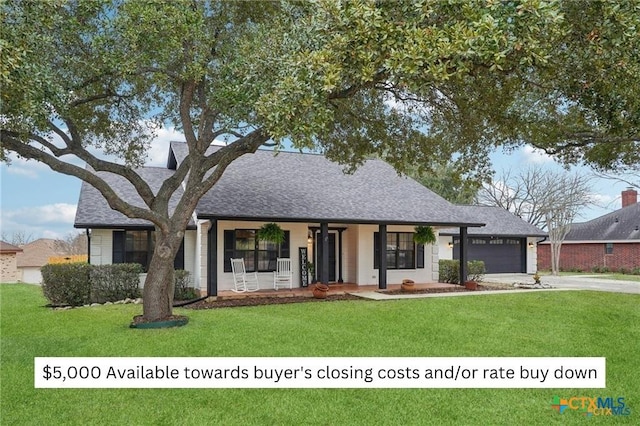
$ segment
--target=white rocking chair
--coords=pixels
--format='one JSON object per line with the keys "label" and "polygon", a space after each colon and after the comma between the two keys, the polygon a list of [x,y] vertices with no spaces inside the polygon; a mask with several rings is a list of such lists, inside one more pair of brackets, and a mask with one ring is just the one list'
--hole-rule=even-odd
{"label": "white rocking chair", "polygon": [[245,267],[244,258],[234,259],[232,257],[231,262],[232,271],[233,273],[234,287],[232,291],[239,293],[256,291],[259,290],[258,276],[256,272],[247,273]]}
{"label": "white rocking chair", "polygon": [[274,271],[274,289],[278,290],[280,287],[292,289],[292,276],[291,259],[287,258],[277,258],[277,264],[276,271]]}

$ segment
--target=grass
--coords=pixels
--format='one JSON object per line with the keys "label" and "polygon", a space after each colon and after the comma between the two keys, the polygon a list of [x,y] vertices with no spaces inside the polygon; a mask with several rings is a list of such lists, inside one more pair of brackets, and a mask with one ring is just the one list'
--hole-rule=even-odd
{"label": "grass", "polygon": [[[140,305],[119,305],[58,311],[45,308],[39,287],[24,285],[1,285],[0,290],[1,308],[0,423],[8,425],[77,424],[129,425],[252,424],[406,424],[463,425],[484,424],[584,424],[585,419],[576,412],[556,413],[550,406],[553,396],[623,396],[633,412],[628,418],[591,418],[590,424],[637,424],[640,412],[640,358],[637,351],[640,338],[640,296],[594,292],[548,292],[376,302],[354,301],[264,306],[197,311],[177,309],[176,313],[187,314],[191,321],[185,328],[157,330],[132,330],[127,327],[132,317],[140,313]],[[37,356],[173,356],[177,357],[296,356],[603,356],[607,358],[607,389],[176,389],[34,389],[33,358]]]}

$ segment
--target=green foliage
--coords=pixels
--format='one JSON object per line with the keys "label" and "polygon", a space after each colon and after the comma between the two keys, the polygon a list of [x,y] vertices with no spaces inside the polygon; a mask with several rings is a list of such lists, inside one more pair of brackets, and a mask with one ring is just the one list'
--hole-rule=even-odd
{"label": "green foliage", "polygon": [[432,227],[428,226],[418,226],[414,228],[414,232],[413,239],[415,243],[424,245],[436,243],[437,239],[434,231]]}
{"label": "green foliage", "polygon": [[[414,171],[409,171],[408,174],[424,186],[454,204],[474,204],[476,196],[482,185],[481,179],[466,175],[449,163],[442,165],[434,161],[435,165],[428,167],[432,170],[422,172]],[[491,173],[487,171],[480,171],[479,176],[487,176]]]}
{"label": "green foliage", "polygon": [[191,286],[191,279],[189,271],[181,270],[176,270],[174,277],[175,281],[174,288],[174,300],[180,301],[196,299],[199,295],[199,291]]}
{"label": "green foliage", "polygon": [[86,263],[70,263],[66,264],[48,264],[42,267],[41,271],[43,279],[42,286],[43,293],[52,305],[63,305],[80,306],[90,302],[91,294],[90,274],[91,266]]}
{"label": "green foliage", "polygon": [[[456,284],[460,283],[460,270],[459,272],[460,265],[459,260],[439,259],[439,277],[438,281],[440,282]],[[481,282],[483,279],[486,271],[484,262],[479,260],[472,260],[467,263],[468,267],[467,271],[468,275],[467,279],[470,281]]]}
{"label": "green foliage", "polygon": [[266,223],[258,229],[257,234],[257,238],[262,241],[272,242],[273,243],[279,245],[283,243],[285,239],[285,233],[283,229],[279,225],[275,223]]}
{"label": "green foliage", "polygon": [[91,303],[104,303],[108,301],[112,302],[129,298],[134,299],[140,297],[140,292],[139,288],[140,282],[139,274],[143,273],[143,269],[141,265],[136,263],[128,264],[92,265],[90,274],[91,288]]}
{"label": "green foliage", "polygon": [[90,303],[103,303],[108,301],[113,302],[129,298],[136,298],[140,296],[139,283],[139,276],[143,271],[141,265],[134,264],[91,265],[84,263],[72,263],[68,264],[49,264],[42,267],[43,282],[42,286],[44,296],[49,300],[51,304],[58,305],[81,306]]}

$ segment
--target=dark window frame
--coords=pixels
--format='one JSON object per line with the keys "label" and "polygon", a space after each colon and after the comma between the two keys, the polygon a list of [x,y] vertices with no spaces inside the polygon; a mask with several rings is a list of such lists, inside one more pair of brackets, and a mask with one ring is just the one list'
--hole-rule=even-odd
{"label": "dark window frame", "polygon": [[[387,258],[387,270],[412,270],[425,268],[425,250],[424,245],[413,242],[413,232],[394,232],[387,232],[387,246],[394,243],[396,248],[393,250],[387,250],[387,257],[391,252],[393,259]],[[374,232],[374,269],[379,269],[379,254],[380,250],[379,243],[379,232]],[[405,244],[407,236],[412,243],[412,250],[400,249],[401,234],[405,235]],[[411,259],[412,262],[410,266],[397,267],[404,260],[406,266],[406,259]],[[412,253],[412,256],[402,256],[401,253]]]}
{"label": "dark window frame", "polygon": [[[144,273],[148,272],[149,266],[155,245],[154,230],[142,229],[128,229],[124,230],[112,231],[112,264],[125,263],[139,263],[143,268]],[[146,233],[146,256],[142,259],[141,251],[137,251],[137,255],[133,255],[136,251],[128,250],[127,237],[127,233]],[[174,269],[184,269],[185,260],[184,259],[184,236],[174,260]]]}
{"label": "dark window frame", "polygon": [[[230,258],[244,258],[247,272],[255,272],[258,264],[257,272],[272,272],[276,270],[276,260],[278,256],[278,248],[274,243],[262,242],[257,239],[256,236],[258,229],[247,228],[225,229],[223,241],[224,247],[224,272],[232,272]],[[241,249],[237,247],[238,233],[244,233],[251,232],[254,243],[252,248],[243,248]],[[280,258],[290,258],[290,231],[285,230],[285,239],[280,247]],[[266,263],[267,267],[259,267]]]}

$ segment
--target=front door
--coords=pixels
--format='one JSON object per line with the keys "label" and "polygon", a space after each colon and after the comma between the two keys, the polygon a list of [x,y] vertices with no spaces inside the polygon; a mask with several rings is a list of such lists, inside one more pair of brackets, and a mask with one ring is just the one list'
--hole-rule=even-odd
{"label": "front door", "polygon": [[[328,236],[329,268],[328,267],[329,282],[336,282],[336,264],[337,260],[336,251],[336,232],[329,232]],[[322,267],[322,244],[319,232],[316,239],[316,248],[315,252],[316,256],[316,264],[318,267],[316,270],[316,275],[319,281],[321,275]]]}

